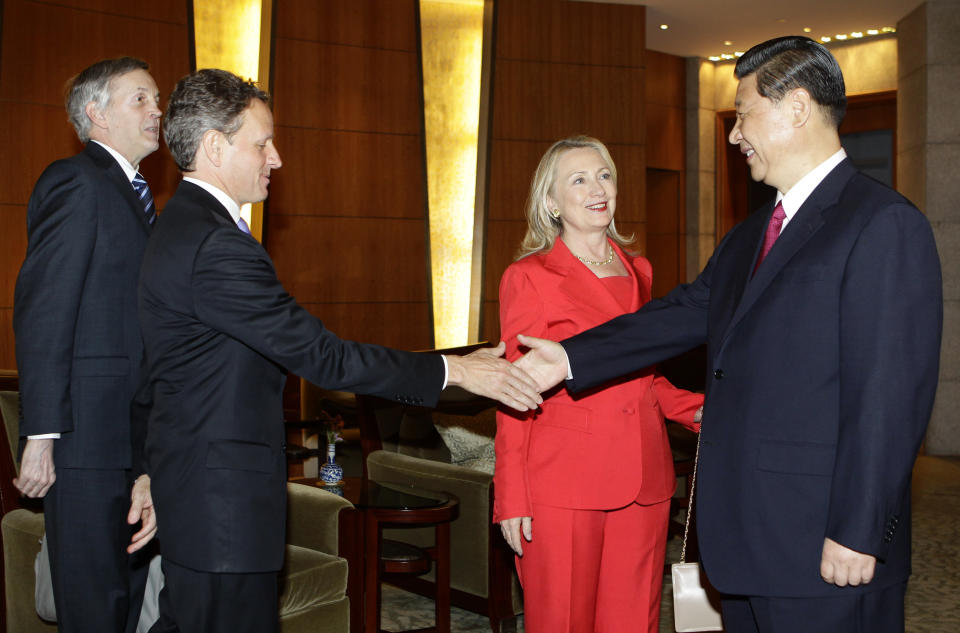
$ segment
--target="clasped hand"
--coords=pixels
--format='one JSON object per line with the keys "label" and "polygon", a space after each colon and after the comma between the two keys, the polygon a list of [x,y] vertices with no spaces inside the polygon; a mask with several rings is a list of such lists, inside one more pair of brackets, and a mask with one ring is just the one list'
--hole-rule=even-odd
{"label": "clasped hand", "polygon": [[475,394],[491,398],[519,411],[535,409],[542,403],[537,383],[525,370],[501,358],[505,351],[505,344],[501,341],[496,347],[479,349],[466,356],[446,356],[448,364],[448,384],[459,386]]}

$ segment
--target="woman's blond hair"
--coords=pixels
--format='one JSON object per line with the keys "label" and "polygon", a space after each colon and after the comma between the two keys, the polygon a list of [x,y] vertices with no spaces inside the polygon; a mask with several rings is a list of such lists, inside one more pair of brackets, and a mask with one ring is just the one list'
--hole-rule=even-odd
{"label": "woman's blond hair", "polygon": [[[562,232],[562,221],[551,213],[547,198],[552,194],[557,178],[556,169],[560,156],[571,149],[588,148],[596,150],[609,167],[615,185],[617,181],[617,170],[606,146],[600,141],[591,137],[580,135],[558,140],[543,155],[533,177],[526,207],[527,231],[522,241],[517,258],[552,249],[556,239]],[[633,236],[626,237],[618,233],[613,218],[607,229],[607,235],[621,247],[625,247],[633,241]]]}

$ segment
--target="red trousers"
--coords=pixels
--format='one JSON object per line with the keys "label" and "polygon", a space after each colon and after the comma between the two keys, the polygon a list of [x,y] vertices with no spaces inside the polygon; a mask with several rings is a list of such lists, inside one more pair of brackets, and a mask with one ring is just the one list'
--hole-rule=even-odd
{"label": "red trousers", "polygon": [[617,510],[575,510],[533,504],[532,542],[523,543],[524,556],[517,558],[518,570],[524,590],[524,625],[526,633],[658,633],[667,528],[670,504],[668,500],[651,506],[633,504]]}

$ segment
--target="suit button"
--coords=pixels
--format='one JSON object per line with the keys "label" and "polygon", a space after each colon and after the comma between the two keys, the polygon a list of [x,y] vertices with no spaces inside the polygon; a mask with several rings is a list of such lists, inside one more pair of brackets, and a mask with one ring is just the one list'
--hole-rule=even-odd
{"label": "suit button", "polygon": [[721,369],[716,369],[714,373],[714,375],[715,379],[719,380],[723,378],[725,374],[723,370]]}

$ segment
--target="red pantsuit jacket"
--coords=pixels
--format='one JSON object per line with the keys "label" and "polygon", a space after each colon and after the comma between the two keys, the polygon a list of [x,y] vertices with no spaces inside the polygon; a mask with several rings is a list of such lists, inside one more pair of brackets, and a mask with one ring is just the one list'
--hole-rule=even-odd
{"label": "red pantsuit jacket", "polygon": [[[494,521],[533,515],[531,503],[576,509],[616,509],[632,503],[652,504],[671,498],[675,488],[675,475],[663,417],[667,417],[695,430],[694,416],[704,396],[676,388],[650,368],[573,397],[562,385],[545,394],[540,411],[519,413],[502,407],[497,417]],[[600,324],[624,313],[622,298],[615,297],[605,283],[579,262],[559,238],[550,252],[528,256],[510,265],[502,278],[500,288],[501,339],[507,343],[506,357],[511,361],[519,357],[517,334],[560,340]],[[630,312],[638,309],[651,298],[652,267],[646,258],[628,255],[612,244],[633,280]]]}

